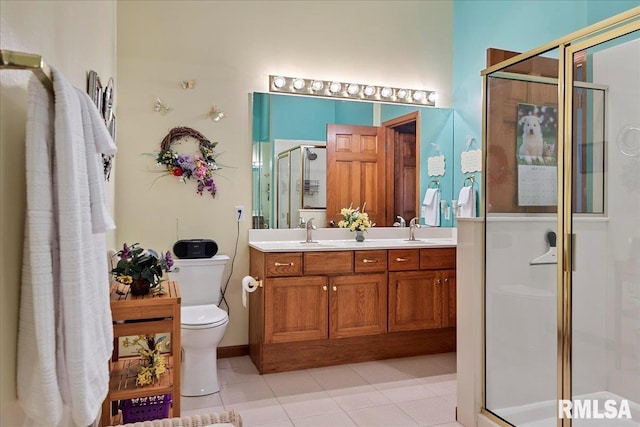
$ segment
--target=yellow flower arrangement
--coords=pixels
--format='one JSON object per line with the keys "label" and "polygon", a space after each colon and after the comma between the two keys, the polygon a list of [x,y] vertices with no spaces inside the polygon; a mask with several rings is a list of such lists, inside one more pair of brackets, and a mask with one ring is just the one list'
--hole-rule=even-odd
{"label": "yellow flower arrangement", "polygon": [[161,375],[167,371],[167,369],[164,355],[161,354],[161,343],[166,339],[165,335],[156,340],[155,335],[139,335],[131,341],[128,337],[123,340],[123,347],[138,346],[137,351],[141,358],[136,380],[136,385],[143,386],[154,383]]}
{"label": "yellow flower arrangement", "polygon": [[338,226],[341,228],[347,228],[351,231],[368,231],[369,228],[374,226],[375,224],[370,221],[368,214],[364,212],[365,203],[363,206],[361,213],[359,207],[354,209],[351,205],[347,208],[342,208],[340,213],[343,217],[343,219],[339,221]]}

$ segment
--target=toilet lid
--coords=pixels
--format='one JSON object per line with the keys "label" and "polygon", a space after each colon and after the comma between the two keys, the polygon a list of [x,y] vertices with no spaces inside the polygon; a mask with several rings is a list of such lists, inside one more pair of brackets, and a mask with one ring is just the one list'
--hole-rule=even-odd
{"label": "toilet lid", "polygon": [[228,322],[228,313],[217,306],[213,304],[209,305],[185,306],[181,308],[181,325],[198,326],[208,325],[212,327]]}

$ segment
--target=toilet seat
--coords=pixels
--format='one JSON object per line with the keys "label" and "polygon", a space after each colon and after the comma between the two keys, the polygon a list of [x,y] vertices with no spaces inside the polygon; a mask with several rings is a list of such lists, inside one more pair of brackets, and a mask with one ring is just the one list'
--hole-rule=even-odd
{"label": "toilet seat", "polygon": [[214,304],[210,304],[208,305],[186,306],[181,307],[181,327],[185,329],[203,329],[212,328],[226,324],[229,320],[228,313]]}

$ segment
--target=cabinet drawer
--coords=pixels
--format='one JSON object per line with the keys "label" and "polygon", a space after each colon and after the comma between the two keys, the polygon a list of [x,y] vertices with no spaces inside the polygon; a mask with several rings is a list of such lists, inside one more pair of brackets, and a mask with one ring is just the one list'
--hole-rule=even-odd
{"label": "cabinet drawer", "polygon": [[419,249],[394,249],[388,251],[388,266],[389,271],[394,271],[417,270],[420,264],[420,254]]}
{"label": "cabinet drawer", "polygon": [[354,267],[356,273],[375,272],[385,272],[387,267],[387,250],[372,250],[370,251],[355,251],[355,263]]}
{"label": "cabinet drawer", "polygon": [[420,269],[456,269],[456,248],[435,248],[433,249],[420,249]]}
{"label": "cabinet drawer", "polygon": [[265,256],[265,269],[266,277],[298,276],[302,275],[302,253],[267,253]]}
{"label": "cabinet drawer", "polygon": [[311,274],[324,274],[347,273],[353,273],[353,251],[328,251],[326,252],[304,252],[304,272],[306,275]]}

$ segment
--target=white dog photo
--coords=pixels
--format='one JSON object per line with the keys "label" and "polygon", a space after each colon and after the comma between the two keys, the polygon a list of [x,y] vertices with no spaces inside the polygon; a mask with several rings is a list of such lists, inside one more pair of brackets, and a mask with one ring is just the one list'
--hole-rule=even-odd
{"label": "white dog photo", "polygon": [[532,115],[527,115],[520,119],[519,124],[523,125],[522,143],[519,150],[519,158],[529,164],[530,164],[535,160],[541,163],[543,163],[544,142],[541,128],[542,118]]}

